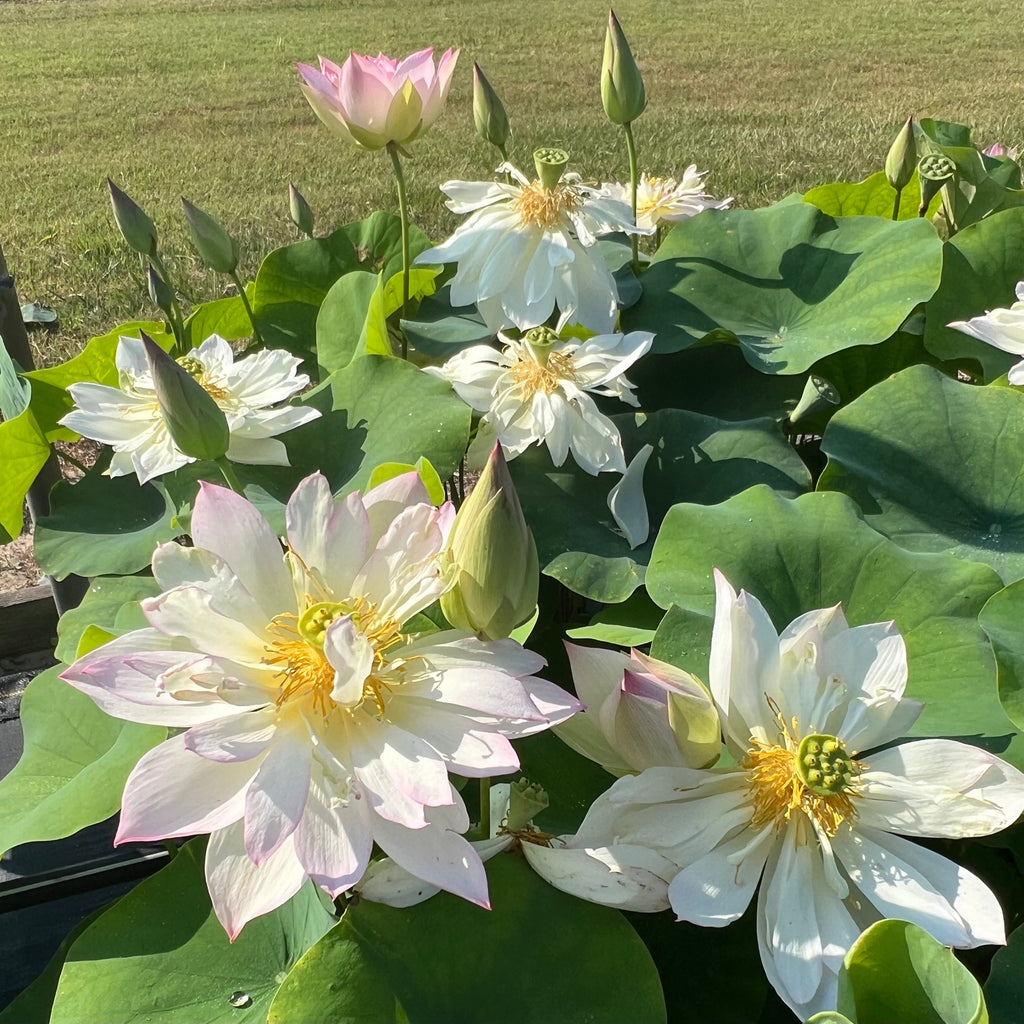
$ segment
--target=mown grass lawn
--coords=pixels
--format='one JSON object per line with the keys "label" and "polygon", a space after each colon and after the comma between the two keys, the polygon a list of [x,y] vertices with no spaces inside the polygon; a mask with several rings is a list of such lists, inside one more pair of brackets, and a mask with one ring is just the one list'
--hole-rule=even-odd
{"label": "mown grass lawn", "polygon": [[[156,222],[185,296],[196,301],[216,296],[224,282],[200,268],[185,238],[178,196],[184,194],[219,218],[242,241],[249,276],[268,249],[298,237],[287,216],[287,182],[294,181],[315,209],[320,231],[395,203],[387,159],[342,145],[319,124],[300,93],[292,63],[325,54],[341,60],[349,50],[403,54],[426,45],[463,48],[446,115],[416,147],[408,172],[413,217],[428,233],[440,238],[454,223],[436,186],[449,177],[486,178],[494,164],[493,151],[473,135],[470,64],[477,59],[504,100],[516,135],[512,158],[527,168],[536,145],[559,144],[573,152],[573,166],[594,180],[625,176],[623,138],[605,121],[597,87],[607,0],[579,0],[571,6],[533,0],[55,0],[0,3],[0,238],[24,300],[56,307],[64,329],[42,340],[39,360],[54,363],[118,322],[150,313],[140,268],[114,229],[103,181],[108,174],[145,207]],[[761,205],[828,180],[856,180],[880,168],[893,133],[910,112],[969,123],[980,143],[1021,141],[1021,10],[1016,0],[845,0],[813,6],[791,0],[623,0],[616,9],[644,72],[650,105],[636,126],[642,167],[664,175],[692,163],[709,170],[708,188],[745,206]]]}

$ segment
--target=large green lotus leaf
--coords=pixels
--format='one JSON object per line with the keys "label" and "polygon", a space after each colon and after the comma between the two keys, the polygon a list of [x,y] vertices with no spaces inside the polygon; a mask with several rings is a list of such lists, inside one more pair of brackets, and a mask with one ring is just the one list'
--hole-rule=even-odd
{"label": "large green lotus leaf", "polygon": [[[491,912],[444,892],[408,910],[363,901],[351,909],[324,941],[323,976],[344,978],[360,961],[352,954],[358,949],[374,965],[388,988],[377,999],[386,1015],[386,993],[393,993],[410,1024],[542,1024],[555,1020],[569,1024],[635,1024],[665,1021],[665,1007],[657,971],[644,944],[619,912],[576,899],[553,888],[533,872],[519,853],[500,854],[487,863]],[[346,992],[339,993],[336,1009],[331,1009],[321,992],[304,1001],[297,985],[283,991],[295,995],[295,1003],[274,1007],[274,1020],[387,1020],[352,1014]],[[311,1005],[323,1016],[306,1016]]]}
{"label": "large green lotus leaf", "polygon": [[[288,972],[331,925],[333,919],[323,907],[312,884],[307,882],[295,897],[276,910],[250,921],[232,944],[212,911],[203,873],[204,840],[187,843],[164,869],[144,881],[104,913],[71,946],[59,981],[51,1019],[54,1024],[79,1024],[83,1021],[104,1021],[113,1024],[193,1024],[197,1022],[266,1022],[270,1002]],[[237,994],[249,996],[248,1005],[235,1007],[231,998]]]}
{"label": "large green lotus leaf", "polygon": [[26,690],[21,703],[21,720],[24,733],[24,750],[20,760],[0,784],[0,853],[23,843],[62,838],[113,815],[119,808],[125,780],[143,754],[167,737],[166,728],[123,722],[100,711],[91,699],[59,679],[60,667],[51,668],[34,678]]}
{"label": "large green lotus leaf", "polygon": [[987,1024],[989,1018],[981,988],[966,967],[956,959],[951,949],[944,946],[920,927],[901,920],[883,920],[872,925],[851,945],[839,974],[837,1009],[857,1024]]}
{"label": "large green lotus leaf", "polygon": [[[207,338],[215,334],[229,341],[233,341],[249,337],[252,333],[252,325],[241,296],[235,295],[199,304],[191,312],[184,322],[186,343],[196,348]],[[251,305],[255,295],[255,282],[250,282],[246,287],[246,295]]]}
{"label": "large green lotus leaf", "polygon": [[58,420],[74,409],[74,403],[66,389],[70,384],[84,381],[118,387],[118,375],[115,358],[118,341],[121,336],[138,338],[143,331],[168,352],[176,341],[168,331],[165,323],[154,321],[132,321],[120,325],[106,334],[91,339],[82,352],[65,362],[52,367],[30,371],[24,375],[32,382],[32,410],[49,441],[60,440],[77,440],[81,435],[58,424]]}
{"label": "large green lotus leaf", "polygon": [[252,307],[262,336],[267,346],[287,348],[297,354],[306,355],[312,352],[315,344],[315,328],[318,311],[331,286],[342,276],[352,270],[361,269],[359,256],[344,227],[324,238],[308,239],[278,248],[266,256],[257,272]]}
{"label": "large green lotus leaf", "polygon": [[432,358],[447,359],[463,348],[473,344],[487,343],[492,336],[474,306],[452,307],[450,303],[450,287],[444,286],[421,302],[415,320],[402,320],[402,327],[411,345],[418,351]]}
{"label": "large green lotus leaf", "polygon": [[762,417],[782,421],[799,401],[803,387],[803,379],[796,375],[766,375],[753,368],[745,359],[738,345],[729,343],[714,343],[664,354],[650,353],[629,370],[629,379],[636,384],[641,409],[652,411],[663,408],[679,408],[727,420],[745,420]]}
{"label": "large green lotus leaf", "polygon": [[993,959],[988,979],[984,986],[984,996],[988,1007],[991,1024],[1018,1024],[1024,1012],[1024,972],[1021,968],[1024,963],[1024,926],[1020,926],[1009,935],[1007,945],[997,951]]}
{"label": "large green lotus leaf", "polygon": [[987,381],[1005,373],[1018,358],[946,325],[952,321],[965,321],[999,307],[1008,307],[1016,301],[1015,286],[1022,276],[1024,263],[1024,218],[1019,210],[1004,210],[966,228],[955,235],[943,246],[942,278],[938,289],[925,306],[926,322],[924,342],[929,351],[944,360],[969,359],[981,364]]}
{"label": "large green lotus leaf", "polygon": [[69,663],[76,659],[80,640],[88,627],[94,626],[116,635],[146,626],[147,622],[142,614],[139,603],[142,599],[159,594],[159,588],[154,579],[148,576],[110,576],[94,578],[78,607],[67,610],[61,617],[57,625],[58,640],[54,654],[58,660]]}
{"label": "large green lotus leaf", "polygon": [[978,620],[993,646],[997,662],[999,695],[1006,713],[1019,729],[1024,729],[1024,614],[1024,580],[1017,580],[991,597],[982,610]]}
{"label": "large green lotus leaf", "polygon": [[784,493],[797,495],[809,487],[809,472],[773,422],[767,419],[732,422],[677,409],[663,409],[651,414],[629,413],[612,417],[621,434],[627,461],[647,443],[654,448],[644,475],[644,490],[651,526],[649,541],[632,550],[617,530],[607,504],[608,493],[620,478],[614,474],[588,475],[569,457],[561,467],[553,468],[546,450],[534,446],[510,464],[525,515],[533,530],[543,571],[580,595],[607,603],[622,602],[641,584],[657,528],[668,508],[683,498],[711,505],[756,483],[766,483]]}
{"label": "large green lotus leaf", "polygon": [[50,455],[50,446],[30,408],[13,418],[0,421],[0,463],[3,467],[3,482],[0,486],[0,544],[10,541],[21,533],[26,495]]}
{"label": "large green lotus leaf", "polygon": [[[351,241],[360,264],[360,269],[369,270],[376,274],[383,273],[385,281],[389,281],[394,275],[402,271],[401,220],[399,216],[385,211],[376,211],[364,219],[341,227],[337,233],[342,233]],[[410,260],[428,249],[433,244],[425,233],[414,224],[409,225]]]}
{"label": "large green lotus leaf", "polygon": [[175,515],[175,509],[161,483],[151,482],[140,486],[135,475],[110,478],[102,474],[103,464],[98,462],[76,485],[61,481],[52,489],[50,514],[37,520],[35,536],[35,556],[43,570],[60,580],[73,573],[84,577],[131,574],[149,565],[156,546],[184,532]]}
{"label": "large green lotus leaf", "polygon": [[622,647],[639,646],[650,643],[665,613],[650,598],[643,588],[637,590],[624,602],[603,608],[594,615],[588,625],[567,630],[567,635],[572,639],[589,639]]}
{"label": "large green lotus leaf", "polygon": [[818,489],[843,491],[857,501],[871,526],[911,551],[948,551],[961,558],[990,564],[1008,582],[1024,576],[1024,398],[1016,389],[974,386],[956,381],[929,367],[913,366],[880,383],[833,416],[821,444],[830,461],[818,482]]}
{"label": "large green lotus leaf", "polygon": [[363,457],[358,468],[346,482],[347,489],[365,487],[374,468],[382,463],[395,462],[414,464],[422,456],[433,465],[442,479],[451,475],[456,469],[468,443],[471,410],[451,389],[447,383],[423,372],[404,360],[371,355],[356,358],[348,366],[332,375],[330,381],[334,411],[346,413],[348,430],[366,432],[359,447]]}
{"label": "large green lotus leaf", "polygon": [[[736,589],[743,588],[761,601],[779,631],[803,612],[840,603],[851,625],[894,619],[907,644],[909,671],[907,695],[927,703],[911,734],[917,736],[959,736],[1000,753],[1017,764],[1021,759],[1020,735],[1006,716],[998,699],[995,658],[976,618],[987,600],[1000,588],[1000,579],[989,567],[943,554],[910,553],[870,528],[846,495],[818,492],[789,500],[760,485],[714,507],[680,503],[668,512],[656,541],[646,579],[649,594],[663,609],[677,604],[680,610],[703,617],[706,648],[700,649],[700,621],[670,622],[681,613],[674,609],[655,637],[655,656],[672,660],[672,649],[690,651],[688,667],[704,678],[715,598],[712,568],[719,568]],[[678,630],[678,640],[665,634],[671,628]]]}
{"label": "large green lotus leaf", "polygon": [[376,275],[366,272],[352,272],[342,277],[331,287],[320,308],[316,321],[316,342],[317,358],[321,379],[325,379],[331,373],[347,366],[355,355],[371,298],[377,288],[378,280]]}
{"label": "large green lotus leaf", "polygon": [[625,328],[655,330],[655,352],[670,352],[693,345],[714,330],[736,337],[751,365],[766,373],[798,374],[829,354],[851,346],[881,343],[898,329],[917,303],[930,299],[938,284],[941,270],[941,243],[930,223],[920,220],[894,222],[872,217],[832,218],[805,202],[785,202],[763,210],[733,211],[689,219],[675,226],[643,277],[644,296],[622,317]]}
{"label": "large green lotus leaf", "polygon": [[[830,183],[812,189],[804,195],[804,200],[832,217],[863,215],[880,217],[891,219],[895,208],[896,192],[882,170],[857,183],[841,182]],[[898,219],[905,220],[917,218],[920,199],[920,186],[916,170],[901,194]],[[932,216],[941,204],[941,199],[937,194],[930,203],[927,215]]]}

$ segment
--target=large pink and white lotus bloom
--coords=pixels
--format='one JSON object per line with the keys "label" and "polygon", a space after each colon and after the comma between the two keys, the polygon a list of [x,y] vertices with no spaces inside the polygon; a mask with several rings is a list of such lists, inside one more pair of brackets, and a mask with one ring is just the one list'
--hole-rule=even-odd
{"label": "large pink and white lotus bloom", "polygon": [[[967,321],[950,322],[947,326],[953,328],[1012,355],[1024,356],[1024,280],[1016,285],[1015,292],[1017,300],[1008,308],[997,308]],[[1024,386],[1024,358],[1008,370],[1008,383],[1018,386]]]}
{"label": "large pink and white lotus bloom", "polygon": [[561,341],[547,328],[536,328],[521,339],[498,335],[504,347],[500,351],[489,345],[470,346],[456,354],[441,367],[424,367],[425,371],[450,382],[456,393],[482,417],[474,449],[490,450],[495,439],[500,442],[506,458],[513,459],[533,444],[546,444],[554,466],[562,465],[570,451],[578,465],[593,476],[602,471],[625,473],[627,466],[617,426],[599,410],[590,393],[617,398],[636,408],[639,404],[624,373],[650,349],[654,335],[645,331],[594,336],[583,342],[574,338]]}
{"label": "large pink and white lotus bloom", "polygon": [[281,906],[310,877],[333,897],[351,887],[364,875],[374,843],[414,874],[485,907],[489,900],[481,859],[460,834],[470,825],[464,806],[447,773],[484,777],[516,770],[519,761],[509,741],[560,722],[580,706],[570,695],[534,675],[545,661],[511,640],[484,642],[456,630],[417,635],[413,617],[447,589],[444,548],[455,515],[450,503],[435,509],[415,473],[395,478],[365,494],[333,499],[327,481],[317,473],[301,482],[287,505],[285,546],[250,502],[226,489],[203,483],[192,519],[193,548],[165,543],[154,553],[153,573],[163,593],[141,603],[150,627],[121,636],[77,661],[62,676],[114,717],[184,729],[143,756],[126,783],[117,843],[210,833],[205,873],[216,914],[233,939],[251,918]]}
{"label": "large pink and white lotus bloom", "polygon": [[836,1006],[837,975],[845,953],[864,928],[884,916],[919,924],[947,946],[966,947],[1005,942],[1003,914],[996,897],[980,879],[942,856],[903,837],[959,838],[991,834],[1012,824],[1024,808],[1024,774],[982,749],[942,738],[892,744],[916,720],[922,705],[903,697],[907,677],[906,646],[892,622],[849,627],[839,606],[803,614],[778,635],[762,605],[745,591],[738,594],[716,570],[717,600],[710,660],[710,686],[736,766],[706,771],[659,766],[619,780],[590,808],[589,823],[604,822],[603,842],[647,846],[679,866],[667,893],[679,919],[716,928],[742,916],[758,887],[757,932],[762,964],[771,983],[801,1019]]}
{"label": "large pink and white lotus bloom", "polygon": [[302,63],[295,64],[303,80],[300,87],[317,116],[333,131],[367,150],[380,150],[391,143],[404,147],[426,132],[442,113],[459,51],[447,49],[434,67],[434,48],[426,48],[399,61],[381,54],[375,57],[352,53],[341,66],[321,56],[319,70]]}
{"label": "large pink and white lotus bloom", "polygon": [[[213,334],[178,361],[212,397],[226,417],[230,434],[229,461],[248,464],[289,466],[286,446],[275,437],[321,416],[318,410],[282,404],[309,384],[308,376],[295,372],[301,360],[282,350],[267,349],[236,360],[228,341]],[[114,453],[106,473],[113,477],[136,473],[140,484],[196,461],[179,450],[169,432],[160,409],[153,378],[141,339],[121,336],[114,356],[119,378],[118,388],[90,382],[71,383],[68,389],[77,407],[59,422],[74,431],[112,447]]]}
{"label": "large pink and white lotus bloom", "polygon": [[510,326],[524,330],[545,324],[558,308],[558,329],[576,323],[599,335],[614,330],[618,307],[617,286],[596,244],[599,234],[620,231],[637,233],[628,204],[582,184],[579,174],[564,174],[552,188],[530,180],[508,162],[496,169],[510,178],[509,182],[448,181],[441,186],[449,210],[469,216],[447,241],[417,256],[416,263],[457,263],[457,271],[451,282],[450,300],[453,307],[475,304],[491,333]]}

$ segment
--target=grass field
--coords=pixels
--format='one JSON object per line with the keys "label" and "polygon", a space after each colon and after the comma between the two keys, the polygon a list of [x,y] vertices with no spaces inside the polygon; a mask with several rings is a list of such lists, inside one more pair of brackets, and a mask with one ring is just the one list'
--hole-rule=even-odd
{"label": "grass field", "polygon": [[[294,60],[314,62],[318,52],[341,60],[350,49],[403,55],[426,45],[463,47],[445,117],[416,146],[408,171],[413,217],[428,233],[440,237],[454,225],[436,185],[448,177],[486,178],[494,164],[492,151],[472,134],[470,64],[477,59],[506,103],[515,134],[513,159],[528,168],[532,149],[541,144],[564,145],[586,178],[624,177],[623,139],[604,119],[597,88],[607,0],[580,0],[570,6],[529,0],[138,0],[0,0],[0,238],[22,297],[57,308],[64,329],[45,339],[39,360],[52,363],[117,323],[150,312],[139,267],[113,227],[103,180],[108,174],[144,206],[156,222],[185,296],[194,301],[217,296],[224,282],[199,268],[186,239],[178,198],[182,193],[219,218],[243,243],[245,273],[253,274],[264,252],[298,236],[287,217],[287,183],[293,180],[313,205],[321,231],[395,202],[386,157],[345,147],[321,127],[297,87]],[[856,180],[880,168],[892,134],[910,112],[972,124],[978,142],[1021,142],[1021,10],[1017,0],[837,0],[814,7],[792,0],[622,0],[616,9],[645,76],[650,107],[636,125],[642,167],[665,174],[696,161],[714,193],[753,207],[828,180]]]}

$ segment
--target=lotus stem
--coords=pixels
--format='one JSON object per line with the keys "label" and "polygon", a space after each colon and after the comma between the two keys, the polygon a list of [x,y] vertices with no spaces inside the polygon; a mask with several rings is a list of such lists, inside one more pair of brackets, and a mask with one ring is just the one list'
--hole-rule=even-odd
{"label": "lotus stem", "polygon": [[[408,309],[410,290],[410,250],[408,213],[406,187],[397,145],[390,141],[386,147],[391,158],[397,187],[401,225],[403,276],[402,318],[407,320],[409,313]],[[408,354],[408,344],[404,332],[402,332],[401,345],[401,357],[406,360]]]}
{"label": "lotus stem", "polygon": [[[625,122],[623,126],[625,133],[629,163],[631,207],[634,225],[637,223],[637,199],[638,177],[638,165],[636,147],[630,122]],[[633,269],[635,273],[639,273],[638,237],[635,233],[630,236]]]}
{"label": "lotus stem", "polygon": [[233,271],[230,275],[237,288],[240,297],[251,325],[254,339],[258,344],[263,345],[264,343],[258,328],[252,307],[246,294],[245,289],[236,271]]}

